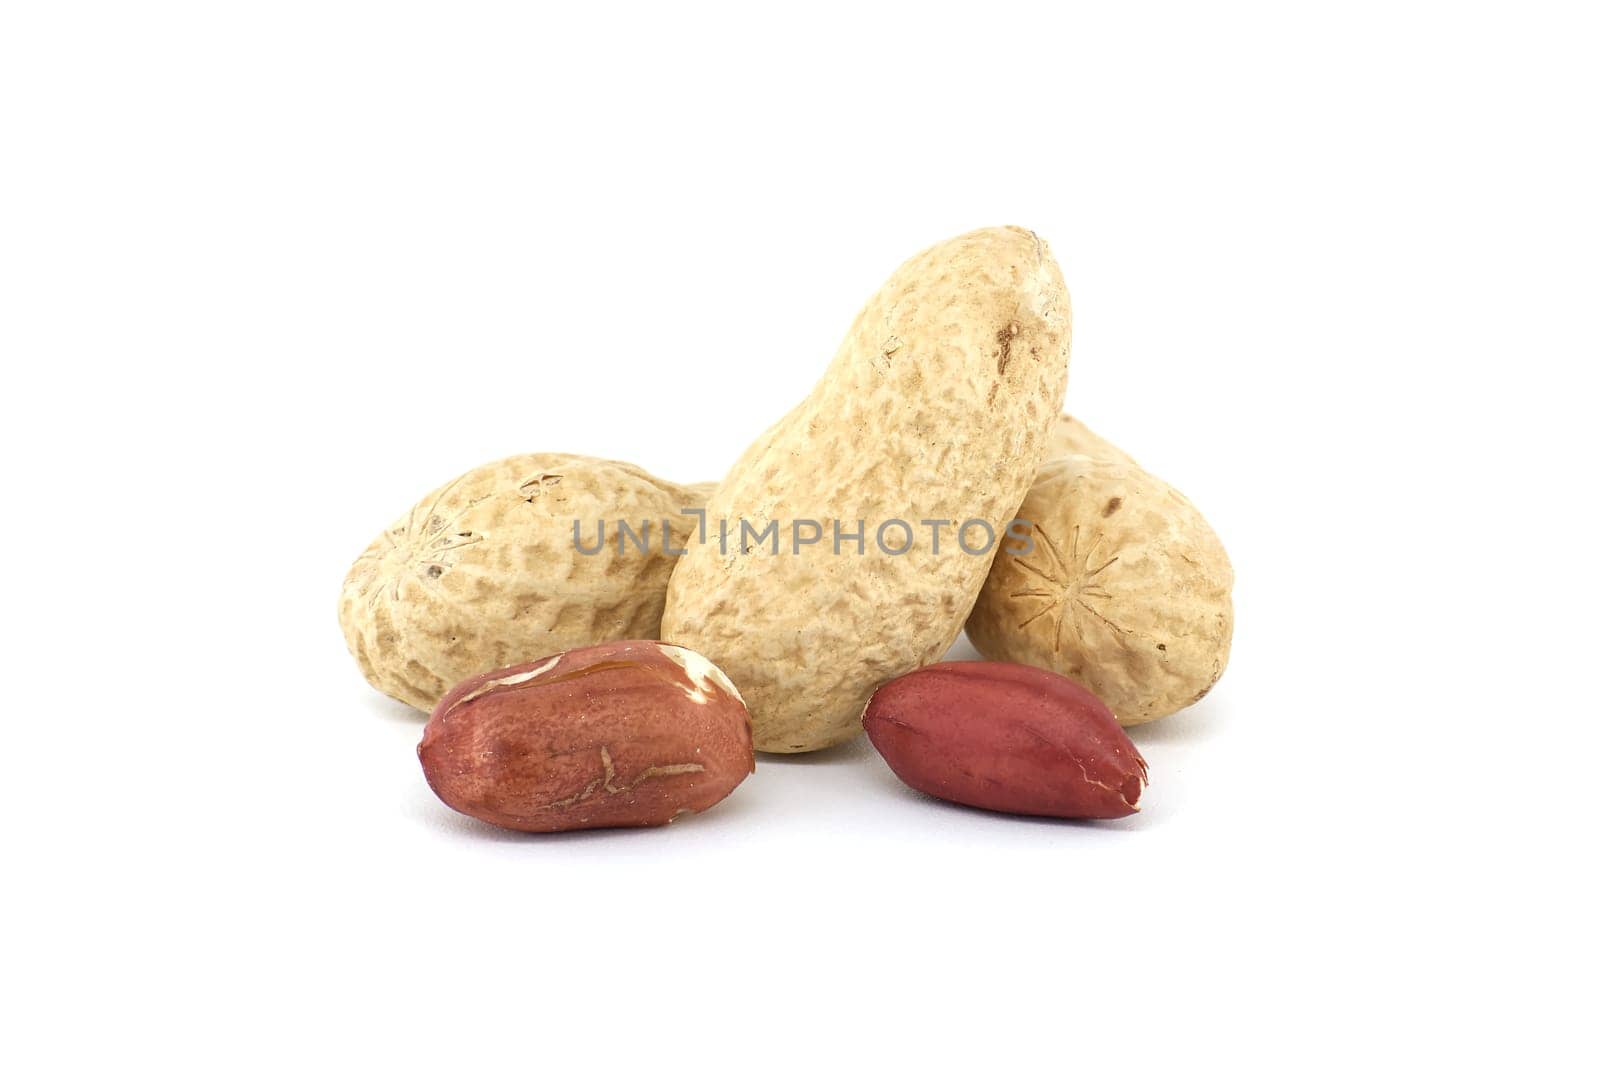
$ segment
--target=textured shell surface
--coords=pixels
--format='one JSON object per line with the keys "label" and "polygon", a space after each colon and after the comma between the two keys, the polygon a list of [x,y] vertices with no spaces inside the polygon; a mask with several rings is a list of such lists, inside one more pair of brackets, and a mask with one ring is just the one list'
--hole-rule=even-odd
{"label": "textured shell surface", "polygon": [[1218,681],[1227,663],[1233,626],[1231,565],[1219,539],[1193,504],[1171,487],[1132,464],[1099,462],[1079,454],[1044,464],[1017,517],[1032,525],[1033,551],[996,559],[966,627],[973,644],[987,658],[1022,663],[1058,672],[1079,680],[1103,700],[1124,726],[1161,718],[1196,702]]}
{"label": "textured shell surface", "polygon": [[[747,699],[761,751],[798,752],[828,747],[859,733],[861,710],[878,684],[940,658],[956,639],[994,553],[970,554],[952,543],[960,523],[976,519],[1003,535],[1032,479],[1065,388],[1071,326],[1069,295],[1045,243],[1028,230],[1007,227],[978,230],[933,246],[902,265],[861,311],[814,391],[748,448],[709,500],[707,542],[695,540],[671,577],[662,638],[697,649],[722,665]],[[723,521],[733,530],[778,522],[777,539],[753,546],[717,535]],[[825,528],[823,543],[797,544],[795,521],[815,521]],[[892,518],[906,523],[912,536],[891,525],[882,546],[875,541],[878,528]],[[847,536],[865,529],[865,544],[841,539],[835,554],[834,521]],[[934,551],[930,522],[951,521]]]}
{"label": "textured shell surface", "polygon": [[[510,457],[475,468],[429,494],[383,530],[349,570],[339,600],[339,618],[349,649],[372,686],[417,708],[430,712],[443,694],[465,677],[573,648],[622,639],[654,639],[658,634],[667,581],[677,557],[662,549],[667,528],[673,549],[680,550],[696,524],[680,510],[702,505],[704,493],[663,481],[628,463],[569,454],[537,453]],[[587,555],[574,544],[574,522],[578,522],[578,542],[591,552],[599,545],[600,521],[606,523],[604,548]],[[642,550],[632,538],[621,544],[619,520],[647,541]]]}

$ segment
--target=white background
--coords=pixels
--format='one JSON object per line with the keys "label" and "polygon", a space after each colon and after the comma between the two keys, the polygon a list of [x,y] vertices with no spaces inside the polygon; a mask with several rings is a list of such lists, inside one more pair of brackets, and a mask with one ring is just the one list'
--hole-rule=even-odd
{"label": "white background", "polygon": [[[0,358],[4,368],[7,665],[5,978],[11,1060],[483,1060],[1240,1060],[1582,1057],[1593,1054],[1595,649],[1596,78],[1592,13],[1538,4],[1161,5],[654,8],[285,3],[6,6],[0,20]],[[522,839],[460,818],[431,797],[413,756],[422,717],[366,688],[342,645],[333,604],[346,567],[383,523],[465,468],[516,451],[567,450],[632,460],[673,479],[711,479],[813,384],[861,302],[910,253],[978,225],[1033,227],[1061,260],[1077,312],[1068,408],[1197,501],[1228,546],[1238,574],[1233,664],[1204,703],[1133,735],[1152,765],[1144,813],[1104,826],[1012,819],[941,805],[902,788],[865,743],[799,759],[771,760],[719,808],[666,829]]]}

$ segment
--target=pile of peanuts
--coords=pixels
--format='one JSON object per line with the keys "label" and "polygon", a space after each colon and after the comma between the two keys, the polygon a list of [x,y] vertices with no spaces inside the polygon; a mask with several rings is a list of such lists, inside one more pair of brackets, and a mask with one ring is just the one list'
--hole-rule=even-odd
{"label": "pile of peanuts", "polygon": [[[562,453],[523,454],[481,466],[433,491],[381,532],[348,572],[338,611],[348,647],[372,686],[430,714],[418,751],[428,783],[451,808],[503,827],[533,832],[659,824],[718,803],[755,769],[755,751],[795,755],[866,735],[907,785],[951,802],[1013,813],[1070,818],[1122,817],[1137,810],[1147,766],[1123,730],[1189,707],[1214,686],[1226,665],[1232,632],[1232,567],[1214,532],[1186,498],[1061,411],[1071,343],[1071,301],[1048,246],[1029,230],[981,229],[937,244],[904,263],[865,305],[812,393],[753,442],[719,484],[677,486],[626,463]],[[964,628],[986,662],[940,662]]]}

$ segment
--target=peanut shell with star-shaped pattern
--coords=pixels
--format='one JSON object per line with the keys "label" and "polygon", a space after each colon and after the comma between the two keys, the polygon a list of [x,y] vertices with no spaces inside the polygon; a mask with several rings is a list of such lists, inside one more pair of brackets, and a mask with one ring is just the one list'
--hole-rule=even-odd
{"label": "peanut shell with star-shaped pattern", "polygon": [[1227,663],[1233,626],[1231,565],[1219,539],[1193,504],[1176,490],[1133,464],[1096,461],[1080,453],[1044,463],[1016,518],[1031,524],[1032,551],[1022,555],[998,554],[966,626],[971,643],[987,658],[1022,663],[1069,675],[1092,690],[1126,727],[1161,718],[1196,702],[1218,681]]}

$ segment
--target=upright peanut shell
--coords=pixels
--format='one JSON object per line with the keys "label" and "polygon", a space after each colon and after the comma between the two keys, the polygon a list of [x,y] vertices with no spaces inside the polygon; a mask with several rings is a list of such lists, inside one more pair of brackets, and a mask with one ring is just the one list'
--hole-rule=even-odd
{"label": "upright peanut shell", "polygon": [[1221,543],[1199,512],[1184,496],[1135,465],[1101,462],[1078,453],[1043,465],[1017,516],[1032,526],[1033,551],[1021,555],[998,554],[966,626],[974,647],[987,658],[1029,664],[1076,678],[1104,701],[1123,725],[1135,725],[1165,716],[1196,702],[1216,683],[1227,663],[1232,631],[1232,569]]}
{"label": "upright peanut shell", "polygon": [[[857,734],[861,708],[879,683],[940,658],[953,642],[984,578],[991,554],[970,554],[954,543],[960,524],[976,520],[994,531],[998,545],[1034,474],[1064,390],[1070,339],[1070,299],[1046,244],[1026,229],[982,229],[933,246],[901,266],[860,312],[829,367],[810,395],[752,444],[709,500],[707,542],[693,540],[670,580],[662,637],[698,649],[723,665],[749,701],[758,749],[773,752],[811,751]],[[723,520],[737,533],[745,520],[758,531],[778,521],[774,547],[718,541]],[[795,521],[818,521],[828,533],[821,544],[800,544]],[[909,550],[906,535],[892,525],[883,550],[875,533],[893,518],[911,530]],[[865,529],[864,547],[833,538],[835,521],[846,535]],[[926,521],[949,521],[936,552]],[[981,550],[986,538],[972,526],[968,543]]]}
{"label": "upright peanut shell", "polygon": [[663,825],[685,812],[705,810],[731,792],[755,768],[748,715],[738,692],[715,665],[689,649],[647,641],[626,641],[575,650],[466,679],[446,694],[425,727],[418,754],[430,787],[451,808],[498,826],[536,833],[586,828]]}
{"label": "upright peanut shell", "polygon": [[[350,651],[373,687],[427,712],[454,683],[478,673],[572,648],[620,639],[657,637],[668,578],[677,558],[664,550],[668,525],[672,548],[680,551],[695,525],[681,510],[704,505],[704,489],[679,487],[626,463],[567,454],[537,452],[482,465],[430,493],[382,532],[350,569],[341,592],[338,615]],[[647,546],[623,539],[619,520],[640,537],[649,523]],[[605,522],[605,547],[599,547],[600,521]]]}
{"label": "upright peanut shell", "polygon": [[1003,812],[1070,818],[1118,818],[1135,812],[1147,777],[1144,761],[1103,703],[1084,687],[1058,674],[1009,663],[950,661],[919,670],[886,684],[874,694],[863,715],[866,732],[893,771],[910,787],[948,801]]}

